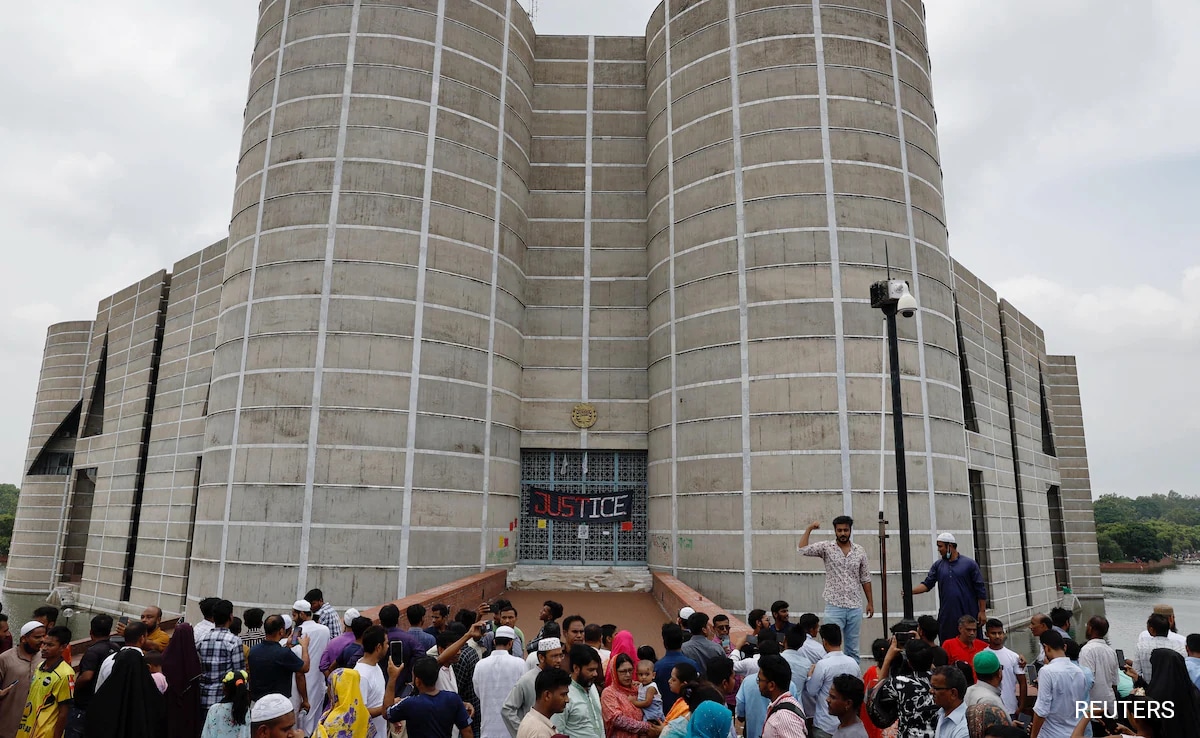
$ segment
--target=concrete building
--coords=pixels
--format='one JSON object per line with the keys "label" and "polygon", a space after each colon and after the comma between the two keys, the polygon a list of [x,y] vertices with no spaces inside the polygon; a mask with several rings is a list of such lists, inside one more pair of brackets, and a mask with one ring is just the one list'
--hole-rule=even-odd
{"label": "concrete building", "polygon": [[[814,561],[797,557],[794,543],[808,521],[852,513],[866,548],[881,504],[895,527],[890,421],[883,413],[883,319],[868,303],[868,286],[891,271],[909,282],[922,308],[900,328],[915,566],[923,572],[937,531],[950,530],[984,565],[996,614],[1015,619],[1057,603],[1061,583],[1085,597],[1101,594],[1074,359],[1047,355],[1041,330],[949,256],[923,8],[919,1],[668,0],[638,38],[539,37],[515,0],[265,0],[261,5],[229,237],[101,302],[95,321],[50,328],[6,589],[42,593],[60,581],[78,581],[84,605],[130,611],[152,602],[175,613],[216,592],[240,605],[283,606],[314,585],[339,605],[380,603],[487,568],[524,562],[640,565],[672,573],[736,613],[783,597],[797,609],[818,607],[822,580]],[[523,500],[534,487],[588,493],[633,490],[631,521],[586,527],[524,515]],[[893,534],[887,576],[898,593],[898,548]]]}

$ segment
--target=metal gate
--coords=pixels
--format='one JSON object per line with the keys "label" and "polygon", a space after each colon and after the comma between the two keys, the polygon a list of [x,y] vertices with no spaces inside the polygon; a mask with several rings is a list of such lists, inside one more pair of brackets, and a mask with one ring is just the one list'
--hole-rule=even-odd
{"label": "metal gate", "polygon": [[[574,451],[522,450],[521,512],[519,530],[518,559],[524,562],[599,565],[644,565],[647,557],[647,454],[643,451]],[[532,518],[525,514],[532,487],[563,492],[594,495],[606,494],[621,490],[633,490],[632,521],[628,523],[586,524]]]}

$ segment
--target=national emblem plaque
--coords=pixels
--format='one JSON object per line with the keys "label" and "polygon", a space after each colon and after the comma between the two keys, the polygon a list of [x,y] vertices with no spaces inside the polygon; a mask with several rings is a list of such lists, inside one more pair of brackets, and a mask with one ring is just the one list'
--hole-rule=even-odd
{"label": "national emblem plaque", "polygon": [[572,408],[571,419],[574,425],[581,429],[588,429],[595,425],[597,418],[597,411],[595,406],[590,403],[579,403]]}

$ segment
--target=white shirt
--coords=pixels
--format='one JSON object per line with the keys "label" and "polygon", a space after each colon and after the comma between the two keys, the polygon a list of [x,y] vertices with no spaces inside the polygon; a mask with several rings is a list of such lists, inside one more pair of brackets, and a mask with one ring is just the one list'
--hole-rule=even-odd
{"label": "white shirt", "polygon": [[[326,679],[319,669],[319,662],[330,640],[330,630],[325,626],[309,619],[300,625],[301,635],[309,637],[309,648],[310,665],[306,675],[306,687],[310,710],[304,713],[297,713],[297,726],[308,735],[314,732],[323,712],[323,705],[327,689]],[[293,686],[293,694],[298,696],[298,690]]]}
{"label": "white shirt", "polygon": [[817,663],[805,686],[805,701],[814,700],[812,716],[816,727],[830,734],[839,726],[839,719],[830,715],[826,699],[829,695],[833,680],[837,675],[848,674],[859,677],[861,672],[859,662],[840,651],[831,651]]}
{"label": "white shirt", "polygon": [[480,701],[480,738],[512,738],[503,719],[502,708],[506,699],[519,680],[528,671],[524,660],[502,649],[497,649],[477,664],[474,672],[473,681],[476,694]]}
{"label": "white shirt", "polygon": [[803,645],[799,650],[806,655],[811,662],[815,663],[826,657],[826,652],[821,641],[813,636],[808,635]]}
{"label": "white shirt", "polygon": [[193,634],[194,642],[198,644],[204,636],[211,632],[215,626],[213,622],[206,619],[203,619],[195,625],[193,629]]}
{"label": "white shirt", "polygon": [[1025,673],[1020,666],[1020,656],[1012,650],[1005,647],[998,649],[992,649],[992,653],[997,657],[1003,673],[1000,689],[1001,700],[1007,713],[1012,716],[1018,712],[1017,695],[1017,678]]}
{"label": "white shirt", "polygon": [[1118,665],[1115,651],[1102,639],[1096,638],[1088,641],[1081,648],[1079,659],[1079,664],[1084,667],[1090,668],[1095,676],[1089,699],[1095,701],[1101,701],[1114,706],[1116,701],[1113,688],[1118,679],[1118,673],[1123,665]]}
{"label": "white shirt", "polygon": [[1038,695],[1033,712],[1044,719],[1039,738],[1070,738],[1078,721],[1076,717],[1076,702],[1086,689],[1086,681],[1082,669],[1064,656],[1053,659],[1038,672]]}
{"label": "white shirt", "polygon": [[970,738],[966,717],[967,706],[965,702],[948,714],[943,710],[939,710],[939,719],[936,734],[937,738]]}
{"label": "white shirt", "polygon": [[[386,682],[381,669],[378,665],[368,664],[360,660],[354,668],[360,675],[360,687],[364,705],[369,708],[377,708],[382,706],[386,686]],[[387,735],[387,727],[385,718],[382,714],[370,719],[371,724],[375,729],[376,735],[381,737]]]}
{"label": "white shirt", "polygon": [[[1167,638],[1180,644],[1186,646],[1186,637],[1183,635],[1174,631],[1169,631],[1167,637]],[[1143,630],[1138,638],[1139,642],[1143,640],[1147,640],[1153,638],[1147,630]]]}
{"label": "white shirt", "polygon": [[1133,666],[1134,670],[1149,684],[1152,680],[1151,655],[1153,651],[1162,648],[1177,651],[1182,657],[1187,657],[1186,648],[1168,637],[1158,636],[1145,639],[1139,639]]}
{"label": "white shirt", "polygon": [[755,675],[759,672],[759,655],[755,654],[752,658],[743,658],[734,662],[733,671],[734,675],[741,675],[745,677]]}
{"label": "white shirt", "polygon": [[128,649],[136,650],[144,656],[143,650],[132,646],[126,646],[118,651],[111,654],[105,658],[97,672],[93,693],[98,692],[101,686],[111,674],[113,669],[116,656],[119,652]]}

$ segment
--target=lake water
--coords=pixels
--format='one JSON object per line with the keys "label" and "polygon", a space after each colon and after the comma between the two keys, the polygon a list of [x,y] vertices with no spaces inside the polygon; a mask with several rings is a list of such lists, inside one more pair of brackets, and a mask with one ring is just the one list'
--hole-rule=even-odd
{"label": "lake water", "polygon": [[[1173,605],[1178,631],[1183,634],[1200,632],[1200,565],[1182,565],[1176,568],[1156,573],[1112,573],[1103,575],[1105,599],[1103,612],[1110,622],[1109,641],[1114,648],[1123,649],[1128,658],[1132,658],[1137,637],[1145,627],[1145,623],[1155,604],[1162,603]],[[7,594],[3,596],[4,610],[10,617],[10,627],[18,629],[27,613],[43,603],[45,599],[30,595]],[[1013,631],[1008,646],[1029,657],[1037,650],[1028,629]],[[67,624],[77,638],[86,637],[90,614],[82,611],[75,614]],[[1084,603],[1084,610],[1076,614],[1073,630],[1082,638],[1083,626],[1088,618],[1100,611],[1090,603]],[[0,590],[3,586],[5,568],[0,566]]]}

